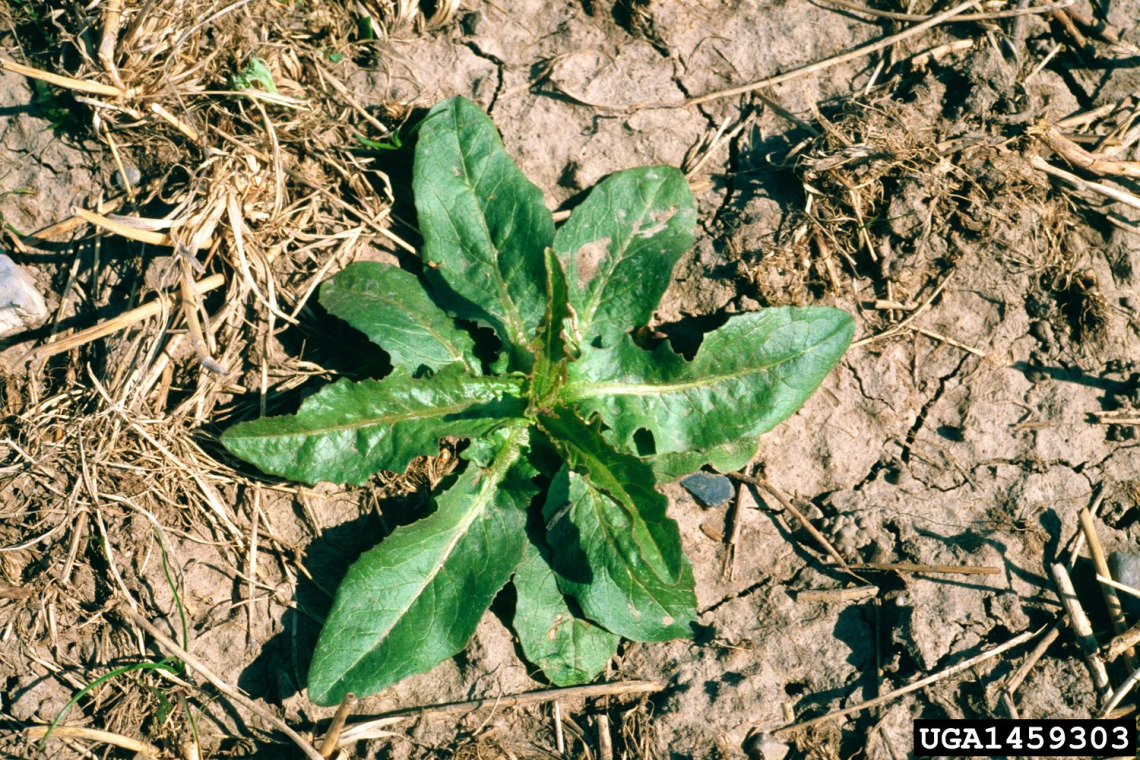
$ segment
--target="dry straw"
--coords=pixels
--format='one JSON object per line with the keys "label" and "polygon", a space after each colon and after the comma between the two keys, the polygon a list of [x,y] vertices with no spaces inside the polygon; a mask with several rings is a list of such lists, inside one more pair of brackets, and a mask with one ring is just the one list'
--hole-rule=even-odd
{"label": "dry straw", "polygon": [[[236,472],[221,460],[208,434],[236,415],[251,415],[323,370],[280,344],[282,329],[320,330],[309,308],[320,281],[369,248],[415,250],[390,227],[391,184],[356,138],[383,139],[400,127],[405,108],[343,84],[333,62],[359,53],[345,36],[355,21],[343,4],[325,4],[322,16],[299,19],[269,0],[203,3],[186,0],[110,0],[55,20],[56,43],[79,53],[74,59],[50,48],[7,51],[0,68],[67,92],[79,102],[90,138],[102,144],[120,186],[94,189],[66,218],[23,239],[25,250],[54,253],[75,243],[77,252],[56,313],[30,356],[31,370],[6,386],[8,423],[0,447],[9,463],[2,485],[23,496],[0,501],[0,572],[22,578],[34,559],[45,569],[6,631],[36,642],[49,632],[45,652],[64,652],[60,637],[82,628],[91,646],[83,661],[101,664],[141,653],[142,635],[97,612],[76,578],[90,577],[93,545],[106,569],[94,578],[100,593],[123,598],[141,577],[149,588],[164,588],[153,529],[160,529],[180,558],[172,589],[188,559],[200,557],[242,590],[242,605],[289,607],[300,566],[297,549],[266,516],[267,506],[245,498],[253,474]],[[171,688],[164,676],[144,672],[115,679],[116,699],[99,690],[82,708],[107,734],[79,726],[60,727],[59,741],[116,744],[146,754],[156,745],[197,748],[196,725],[200,720],[233,732],[243,731],[205,691],[176,686],[187,701],[148,741],[131,744],[144,726],[154,726],[155,696]],[[100,674],[44,661],[75,692]],[[455,13],[458,2],[444,2],[425,18],[414,2],[415,25],[443,24]],[[273,85],[239,80],[257,60],[269,73]],[[130,614],[154,614],[151,601],[138,601]],[[63,72],[50,63],[67,58],[75,67]],[[264,630],[267,621],[251,617],[251,629]]]}

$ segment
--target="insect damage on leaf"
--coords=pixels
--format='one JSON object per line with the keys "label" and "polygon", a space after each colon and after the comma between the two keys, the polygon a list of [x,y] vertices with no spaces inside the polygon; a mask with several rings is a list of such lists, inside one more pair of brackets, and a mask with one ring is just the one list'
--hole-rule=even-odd
{"label": "insect damage on leaf", "polygon": [[654,212],[650,214],[650,220],[648,224],[634,230],[633,234],[638,237],[645,238],[650,238],[664,231],[667,227],[667,223],[679,210],[674,207],[661,212]]}
{"label": "insect damage on leaf", "polygon": [[574,267],[579,288],[583,288],[596,277],[600,269],[601,264],[605,257],[611,242],[610,238],[601,238],[601,239],[583,244],[574,254]]}
{"label": "insect damage on leaf", "polygon": [[[513,623],[523,653],[557,686],[589,682],[603,670],[622,637],[647,642],[690,636],[697,616],[693,572],[657,484],[711,465],[736,469],[754,455],[757,436],[797,410],[841,357],[852,337],[852,319],[830,307],[780,308],[735,316],[707,336],[691,362],[663,346],[645,352],[629,336],[649,322],[670,280],[673,266],[696,239],[696,207],[684,176],[673,167],[643,167],[615,173],[597,185],[557,231],[540,192],[510,160],[490,119],[474,103],[456,97],[433,107],[418,129],[413,181],[425,262],[433,262],[421,278],[391,266],[364,262],[349,265],[321,286],[320,302],[331,314],[357,328],[390,357],[394,370],[384,380],[340,380],[307,399],[295,415],[240,422],[220,437],[228,451],[272,474],[304,481],[364,482],[379,469],[402,470],[414,457],[433,452],[444,435],[469,438],[464,467],[443,484],[430,515],[395,531],[349,567],[319,637],[308,678],[310,699],[322,705],[374,693],[413,673],[425,672],[462,649],[499,589],[511,581],[518,596]],[[478,348],[473,324],[494,331],[500,345],[497,358]],[[637,445],[646,436],[655,442],[650,454]]]}

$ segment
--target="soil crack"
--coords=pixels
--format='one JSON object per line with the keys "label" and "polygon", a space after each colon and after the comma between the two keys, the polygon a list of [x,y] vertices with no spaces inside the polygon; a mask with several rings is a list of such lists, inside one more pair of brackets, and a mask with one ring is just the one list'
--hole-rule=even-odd
{"label": "soil crack", "polygon": [[492,54],[485,51],[475,42],[471,40],[465,40],[461,43],[475,55],[494,64],[496,68],[496,76],[497,82],[490,101],[487,107],[488,114],[493,114],[499,97],[503,90],[504,86],[504,71],[506,68],[506,64],[503,60]]}
{"label": "soil crack", "polygon": [[964,354],[952,371],[938,378],[938,387],[927,401],[921,407],[914,422],[908,431],[903,444],[900,459],[905,464],[909,464],[913,445],[919,433],[925,424],[926,418],[929,412],[942,397],[950,380],[961,371],[966,362],[970,358],[970,354]]}
{"label": "soil crack", "polygon": [[746,597],[760,590],[765,586],[775,582],[773,578],[767,578],[752,584],[736,592],[726,595],[706,608],[698,612],[698,616],[702,617],[715,611],[732,601]]}

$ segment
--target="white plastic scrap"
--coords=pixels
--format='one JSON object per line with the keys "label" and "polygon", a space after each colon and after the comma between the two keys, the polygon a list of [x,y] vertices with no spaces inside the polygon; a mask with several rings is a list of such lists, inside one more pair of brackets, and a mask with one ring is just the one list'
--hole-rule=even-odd
{"label": "white plastic scrap", "polygon": [[35,327],[45,320],[48,314],[47,306],[32,277],[10,258],[6,255],[0,254],[0,338]]}

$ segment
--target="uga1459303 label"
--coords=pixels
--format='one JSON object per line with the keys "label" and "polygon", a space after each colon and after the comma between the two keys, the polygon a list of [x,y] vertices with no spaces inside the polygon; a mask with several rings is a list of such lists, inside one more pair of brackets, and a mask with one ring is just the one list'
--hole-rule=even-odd
{"label": "uga1459303 label", "polygon": [[967,757],[1023,756],[1063,757],[1067,756],[1132,755],[1136,750],[1136,724],[1133,718],[1112,720],[1064,719],[1012,720],[915,720],[913,748],[915,757],[937,757],[944,756]]}

